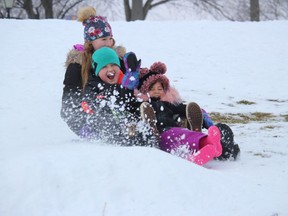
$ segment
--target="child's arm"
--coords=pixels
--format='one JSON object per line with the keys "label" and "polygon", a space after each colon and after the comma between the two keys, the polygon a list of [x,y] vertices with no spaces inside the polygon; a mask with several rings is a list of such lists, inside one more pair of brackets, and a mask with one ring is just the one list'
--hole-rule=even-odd
{"label": "child's arm", "polygon": [[139,81],[140,68],[141,64],[141,60],[142,59],[138,60],[134,52],[129,52],[124,55],[123,59],[125,66],[126,69],[125,74],[122,80],[122,86],[131,90],[132,90],[138,87]]}

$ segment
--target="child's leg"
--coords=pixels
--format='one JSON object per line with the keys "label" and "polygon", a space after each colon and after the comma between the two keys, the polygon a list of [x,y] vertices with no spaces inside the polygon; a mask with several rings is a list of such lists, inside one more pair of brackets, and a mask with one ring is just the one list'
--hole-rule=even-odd
{"label": "child's leg", "polygon": [[201,132],[202,130],[202,126],[203,118],[202,111],[198,104],[194,102],[191,102],[187,104],[186,109],[186,115],[188,122],[190,126],[190,129],[193,131]]}
{"label": "child's leg", "polygon": [[157,120],[155,112],[152,106],[152,105],[147,102],[142,102],[140,106],[140,114],[143,121],[149,124],[154,136],[159,140],[159,131],[158,131],[156,123],[157,123]]}
{"label": "child's leg", "polygon": [[[183,158],[187,158],[187,156],[194,152],[197,152],[199,149],[199,142],[202,138],[207,136],[206,134],[189,130],[187,128],[175,127],[168,130],[167,130],[161,134],[160,146],[159,146],[161,150],[174,154]],[[186,156],[185,154],[184,152],[186,152]]]}
{"label": "child's leg", "polygon": [[223,148],[222,153],[217,159],[222,160],[234,159],[235,160],[239,157],[240,153],[240,149],[238,144],[235,144],[234,139],[234,135],[232,130],[228,125],[221,123],[219,123],[214,126],[217,126],[221,133],[221,138],[222,150]]}
{"label": "child's leg", "polygon": [[207,112],[203,109],[201,108],[203,116],[203,127],[207,129],[211,126],[215,125],[214,124],[211,118]]}
{"label": "child's leg", "polygon": [[220,142],[221,138],[221,134],[219,130],[216,126],[211,126],[208,130],[208,137],[205,133],[191,131],[187,129],[183,128],[172,128],[166,131],[161,134],[160,149],[170,153],[189,160],[197,164],[202,165],[213,159],[215,157],[221,155],[222,151],[222,147]]}
{"label": "child's leg", "polygon": [[188,157],[188,160],[199,165],[203,165],[214,158],[215,154],[215,147],[213,146],[214,145],[208,144],[206,145],[198,151],[199,152],[194,153]]}
{"label": "child's leg", "polygon": [[221,138],[221,134],[219,130],[216,126],[211,126],[208,130],[208,136],[201,139],[199,143],[200,150],[189,157],[188,160],[189,160],[199,165],[203,165],[214,158],[220,156],[222,153],[222,146],[220,142]]}
{"label": "child's leg", "polygon": [[215,148],[215,153],[214,157],[219,157],[222,153],[221,137],[221,133],[217,126],[210,126],[208,130],[208,136],[204,138],[200,141],[200,149],[209,144],[213,145]]}

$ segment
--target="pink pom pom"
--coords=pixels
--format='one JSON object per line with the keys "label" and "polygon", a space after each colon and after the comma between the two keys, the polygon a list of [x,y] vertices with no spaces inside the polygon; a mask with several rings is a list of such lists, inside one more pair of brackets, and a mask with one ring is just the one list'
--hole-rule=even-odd
{"label": "pink pom pom", "polygon": [[167,70],[167,68],[165,64],[161,62],[156,62],[152,64],[150,68],[150,70],[156,73],[163,74],[165,74]]}
{"label": "pink pom pom", "polygon": [[149,73],[149,69],[147,68],[140,68],[140,77],[142,77]]}

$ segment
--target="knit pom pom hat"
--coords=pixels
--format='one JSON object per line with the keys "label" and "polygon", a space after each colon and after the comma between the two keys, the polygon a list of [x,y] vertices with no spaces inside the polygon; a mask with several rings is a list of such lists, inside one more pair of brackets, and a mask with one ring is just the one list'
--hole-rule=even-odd
{"label": "knit pom pom hat", "polygon": [[170,85],[169,79],[164,75],[166,73],[167,69],[166,65],[164,63],[160,62],[155,62],[155,63],[151,65],[150,70],[147,68],[141,68],[140,71],[140,78],[138,87],[139,91],[143,94],[147,94],[152,86],[153,85],[158,81],[162,83],[165,93],[165,94],[161,99],[161,101],[166,101],[174,104],[178,104],[183,102],[183,101],[179,93],[174,87]]}
{"label": "knit pom pom hat", "polygon": [[98,76],[101,69],[107,65],[110,64],[114,64],[118,66],[120,69],[120,61],[118,56],[115,50],[111,48],[107,47],[102,47],[94,52],[92,56],[92,68],[94,69],[96,77],[97,76]]}
{"label": "knit pom pom hat", "polygon": [[99,38],[101,38],[109,36],[113,37],[112,30],[110,25],[105,17],[100,16],[96,16],[96,10],[92,7],[88,6],[80,9],[77,14],[78,17],[78,21],[82,22],[84,26],[84,39],[89,41],[93,41]]}
{"label": "knit pom pom hat", "polygon": [[165,93],[170,87],[169,79],[164,75],[166,73],[167,69],[165,64],[161,62],[156,62],[151,65],[150,69],[146,68],[144,68],[140,69],[140,78],[138,88],[142,94],[147,94],[149,91],[152,85],[159,81],[161,83],[162,83]]}
{"label": "knit pom pom hat", "polygon": [[83,7],[79,9],[77,13],[77,17],[79,22],[82,22],[87,19],[91,17],[96,16],[96,9],[90,6],[85,6],[87,7]]}

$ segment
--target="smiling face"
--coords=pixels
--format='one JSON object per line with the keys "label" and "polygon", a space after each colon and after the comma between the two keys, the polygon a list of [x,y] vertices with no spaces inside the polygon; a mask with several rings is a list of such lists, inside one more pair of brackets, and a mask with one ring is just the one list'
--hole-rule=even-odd
{"label": "smiling face", "polygon": [[110,36],[106,36],[108,37],[99,38],[91,42],[92,46],[93,46],[94,50],[97,50],[102,47],[112,47],[114,44],[114,39]]}
{"label": "smiling face", "polygon": [[161,82],[157,82],[151,86],[149,92],[150,97],[157,98],[162,98],[164,95],[165,94],[163,86]]}
{"label": "smiling face", "polygon": [[105,66],[99,71],[99,76],[102,81],[109,84],[116,84],[118,81],[120,73],[120,69],[118,65],[113,64],[109,64]]}

